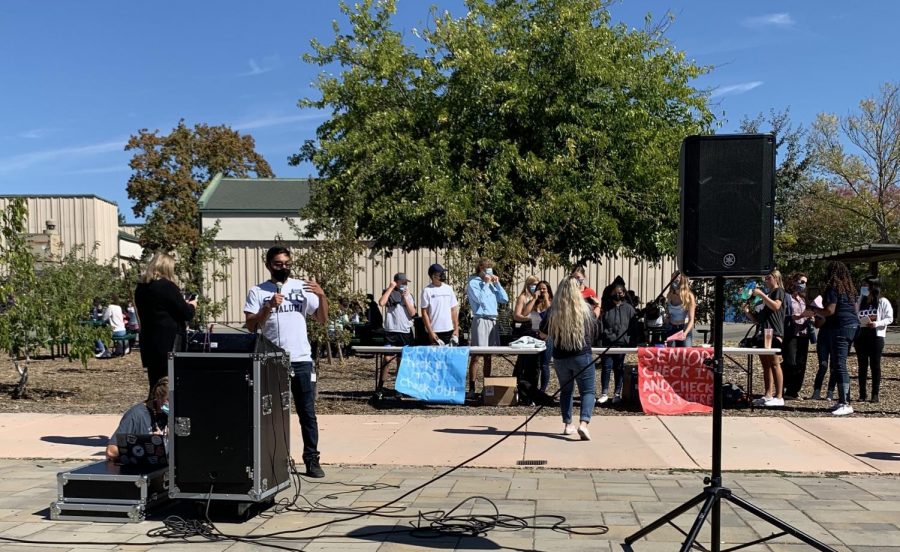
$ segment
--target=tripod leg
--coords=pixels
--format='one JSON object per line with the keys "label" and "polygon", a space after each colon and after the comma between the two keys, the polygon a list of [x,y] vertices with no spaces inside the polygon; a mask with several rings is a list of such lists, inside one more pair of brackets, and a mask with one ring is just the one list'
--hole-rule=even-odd
{"label": "tripod leg", "polygon": [[[689,533],[681,548],[681,552],[690,552],[708,515],[713,508],[719,501],[719,496],[715,493],[709,493],[695,520]],[[715,546],[714,550],[718,550],[717,543],[711,543]]]}
{"label": "tripod leg", "polygon": [[707,497],[708,493],[704,491],[678,507],[654,521],[650,524],[624,539],[626,544],[630,544],[636,541],[676,518],[696,505],[704,501]]}
{"label": "tripod leg", "polygon": [[794,527],[743,499],[729,494],[725,498],[741,508],[800,540],[814,548],[823,552],[835,552],[835,550],[829,546],[806,534]]}

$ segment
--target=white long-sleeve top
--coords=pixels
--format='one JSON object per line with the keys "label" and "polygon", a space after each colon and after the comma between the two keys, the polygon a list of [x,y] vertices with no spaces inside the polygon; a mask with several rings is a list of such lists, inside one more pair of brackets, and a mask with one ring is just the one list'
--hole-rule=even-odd
{"label": "white long-sleeve top", "polygon": [[[876,331],[876,337],[886,337],[886,332],[887,326],[893,322],[893,310],[889,301],[885,297],[880,297],[878,303],[876,319],[873,324]],[[874,327],[872,326],[862,326],[865,327]]]}

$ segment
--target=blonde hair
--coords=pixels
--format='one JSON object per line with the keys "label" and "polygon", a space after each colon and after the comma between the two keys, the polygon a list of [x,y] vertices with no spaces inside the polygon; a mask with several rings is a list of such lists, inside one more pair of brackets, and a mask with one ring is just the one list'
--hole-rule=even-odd
{"label": "blonde hair", "polygon": [[538,285],[539,279],[534,275],[529,275],[525,278],[522,292],[521,290],[520,296],[529,296],[534,295],[529,289],[531,285]]}
{"label": "blonde hair", "polygon": [[695,302],[695,297],[690,287],[690,279],[682,273],[678,275],[679,280],[678,295],[683,306],[689,309]]}
{"label": "blonde hair", "polygon": [[784,287],[782,275],[778,269],[774,269],[768,274],[772,276],[774,276],[773,277],[778,285],[779,289]]}
{"label": "blonde hair", "polygon": [[569,351],[578,350],[584,347],[586,325],[592,322],[593,314],[582,296],[577,281],[570,276],[560,281],[553,303],[548,315],[548,334],[553,341],[554,347]]}
{"label": "blonde hair", "polygon": [[175,263],[174,258],[166,253],[160,252],[156,252],[148,263],[140,278],[140,282],[147,283],[160,279],[166,279],[172,281],[176,280],[174,271]]}

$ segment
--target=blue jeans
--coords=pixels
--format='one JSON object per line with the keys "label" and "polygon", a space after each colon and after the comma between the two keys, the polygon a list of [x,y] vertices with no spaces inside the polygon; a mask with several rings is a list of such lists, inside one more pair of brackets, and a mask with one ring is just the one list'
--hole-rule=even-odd
{"label": "blue jeans", "polygon": [[563,422],[567,424],[572,422],[574,390],[574,384],[577,383],[581,400],[580,411],[580,421],[590,422],[595,402],[595,368],[589,366],[592,360],[590,354],[583,353],[573,357],[554,359],[554,365],[561,388],[560,393],[560,405]]}
{"label": "blue jeans", "polygon": [[850,347],[857,332],[858,325],[854,325],[833,329],[830,336],[831,346],[831,357],[830,362],[832,373],[837,384],[838,392],[838,402],[842,404],[846,404],[850,402],[849,391],[850,380],[847,365],[847,360]]}
{"label": "blue jeans", "polygon": [[319,453],[317,448],[318,440],[318,428],[315,407],[315,400],[316,382],[311,380],[314,373],[312,362],[292,362],[293,377],[291,379],[291,390],[300,422],[301,434],[303,442],[303,463],[319,458]]}
{"label": "blue jeans", "polygon": [[[95,343],[95,349],[97,353],[101,353],[106,352],[107,348],[102,340],[97,339]],[[121,330],[112,332],[112,337],[122,337],[128,334],[126,330]]]}
{"label": "blue jeans", "polygon": [[624,366],[625,354],[610,354],[602,356],[601,389],[601,394],[608,395],[610,375],[611,371],[614,375],[614,391],[616,395],[621,395],[623,386],[624,376]]}
{"label": "blue jeans", "polygon": [[540,381],[539,388],[541,392],[546,392],[550,381],[550,364],[552,357],[553,346],[552,345],[552,340],[548,337],[545,342],[546,350],[541,354],[540,363]]}
{"label": "blue jeans", "polygon": [[[822,390],[825,375],[828,371],[829,367],[829,359],[831,352],[831,337],[832,329],[823,327],[818,330],[816,349],[818,362],[818,367],[814,382],[814,392]],[[836,384],[835,375],[829,373],[828,391],[829,393],[833,391]]]}

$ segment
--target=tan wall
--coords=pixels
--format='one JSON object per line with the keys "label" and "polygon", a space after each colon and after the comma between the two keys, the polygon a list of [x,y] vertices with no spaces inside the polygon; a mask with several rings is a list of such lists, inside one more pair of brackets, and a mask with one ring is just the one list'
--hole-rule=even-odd
{"label": "tan wall", "polygon": [[[101,263],[115,257],[118,252],[118,213],[116,205],[95,197],[59,197],[26,197],[28,210],[27,227],[29,233],[40,233],[44,231],[46,221],[51,219],[56,221],[58,230],[64,253],[69,251],[74,246],[83,245],[85,250],[84,255],[89,255],[96,242],[98,246],[96,254]],[[0,197],[0,210],[5,210],[12,198]]]}
{"label": "tan wall", "polygon": [[[216,301],[228,296],[229,300],[226,314],[216,322],[241,325],[244,319],[243,306],[246,294],[250,287],[267,279],[269,275],[263,264],[264,253],[272,242],[233,242],[225,244],[233,261],[227,269],[230,276],[226,281],[216,285],[212,294]],[[354,285],[356,290],[379,295],[396,272],[405,272],[413,282],[411,286],[417,295],[428,281],[427,269],[433,262],[443,262],[443,255],[432,251],[420,250],[406,253],[396,249],[391,257],[386,258],[381,255],[364,255],[359,258],[359,266],[363,267],[355,279]],[[675,268],[674,260],[668,259],[656,265],[645,262],[621,258],[587,266],[587,277],[589,284],[599,292],[618,275],[622,276],[628,284],[645,302],[661,292]],[[567,274],[562,268],[537,271],[537,276],[550,282],[555,290],[559,281]],[[515,285],[510,286],[504,278],[508,293],[512,296],[520,291],[525,273],[521,273],[515,279]],[[451,276],[455,287],[459,288],[460,275]]]}

